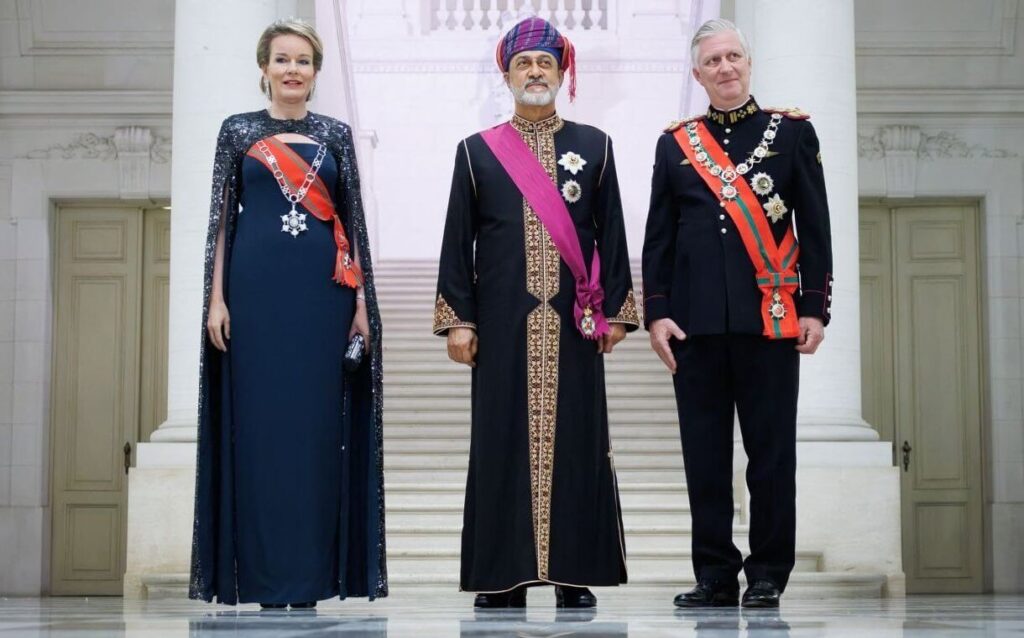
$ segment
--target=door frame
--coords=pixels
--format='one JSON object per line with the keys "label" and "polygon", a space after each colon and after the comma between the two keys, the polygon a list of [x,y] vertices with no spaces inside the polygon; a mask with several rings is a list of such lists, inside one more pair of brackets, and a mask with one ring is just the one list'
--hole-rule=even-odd
{"label": "door frame", "polygon": [[[62,197],[48,199],[47,229],[49,276],[47,280],[50,310],[48,318],[46,341],[49,348],[49,354],[43,377],[49,390],[46,402],[45,429],[46,437],[44,455],[45,470],[43,491],[46,496],[43,518],[42,563],[42,593],[52,592],[53,559],[55,548],[53,544],[54,514],[54,475],[56,444],[55,404],[57,400],[53,381],[59,354],[54,347],[58,306],[56,297],[59,253],[58,216],[61,208],[74,207],[79,209],[128,208],[137,208],[140,214],[144,214],[145,209],[162,208],[170,209],[170,200],[165,198],[141,199],[124,199],[88,197]],[[132,467],[137,462],[137,454],[132,454]],[[127,525],[127,512],[123,520]],[[124,491],[129,488],[126,481]],[[136,450],[138,440],[136,435]],[[127,493],[125,501],[127,508]]]}
{"label": "door frame", "polygon": [[[977,346],[979,370],[978,388],[979,392],[980,425],[979,440],[981,480],[982,579],[984,592],[991,592],[993,579],[993,558],[992,527],[990,500],[992,493],[990,457],[993,423],[989,380],[991,368],[989,324],[990,308],[987,233],[988,222],[986,212],[986,198],[955,196],[947,197],[924,196],[911,198],[860,197],[858,203],[858,216],[861,208],[867,206],[887,208],[891,210],[899,208],[926,208],[932,206],[970,206],[976,209],[975,231],[977,235],[978,311],[978,323]],[[894,438],[891,442],[893,466],[900,470],[901,494],[903,477],[901,458],[896,439],[900,438],[894,429]],[[896,238],[894,232],[890,239],[891,254],[895,254]],[[900,337],[894,333],[893,348],[898,351]],[[900,404],[900,393],[897,385],[894,408]],[[901,507],[901,538],[904,533]],[[894,426],[899,422],[893,414]]]}

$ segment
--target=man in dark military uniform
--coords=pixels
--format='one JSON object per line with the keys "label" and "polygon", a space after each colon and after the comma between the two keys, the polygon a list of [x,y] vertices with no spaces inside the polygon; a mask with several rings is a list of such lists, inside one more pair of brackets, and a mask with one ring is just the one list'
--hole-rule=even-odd
{"label": "man in dark military uniform", "polygon": [[[692,555],[698,586],[674,599],[679,607],[736,605],[739,601],[738,572],[745,571],[748,587],[743,596],[744,607],[776,607],[795,563],[795,522],[796,418],[800,353],[813,354],[821,343],[830,314],[832,257],[827,199],[817,137],[807,115],[796,109],[761,109],[749,92],[751,57],[745,39],[731,22],[716,19],[703,24],[692,41],[693,75],[707,91],[711,104],[707,114],[672,124],[658,141],[643,256],[645,318],[653,347],[674,376],[687,483],[693,522]],[[743,442],[749,460],[746,475],[750,498],[750,553],[745,561],[733,541],[732,461],[734,410],[738,413]]]}

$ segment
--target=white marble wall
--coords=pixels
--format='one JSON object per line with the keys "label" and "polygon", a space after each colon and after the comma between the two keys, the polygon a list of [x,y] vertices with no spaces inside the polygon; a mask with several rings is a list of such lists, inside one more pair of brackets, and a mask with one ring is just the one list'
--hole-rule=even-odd
{"label": "white marble wall", "polygon": [[[136,2],[124,16],[98,15],[83,3],[66,3],[54,21],[39,13],[44,3],[0,0],[0,594],[37,594],[47,589],[49,562],[49,398],[52,301],[51,264],[52,199],[101,198],[115,200],[129,195],[112,137],[119,126],[148,126],[164,145],[169,135],[170,43],[174,4],[159,0]],[[169,165],[158,157],[152,163],[148,184],[131,196],[167,197],[169,193]],[[81,29],[79,39],[71,31]]]}
{"label": "white marble wall", "polygon": [[[962,197],[979,201],[983,220],[982,247],[986,328],[984,353],[986,389],[983,452],[986,540],[990,586],[997,592],[1024,592],[1024,389],[1022,323],[1024,312],[1024,0],[980,0],[971,4],[947,0],[906,0],[896,3],[879,0],[857,0],[859,133],[861,138],[859,191],[864,197]],[[877,137],[881,128],[892,126],[916,127],[924,140],[905,155],[910,169],[899,172],[891,161],[887,171],[885,157],[907,149],[881,148]]]}

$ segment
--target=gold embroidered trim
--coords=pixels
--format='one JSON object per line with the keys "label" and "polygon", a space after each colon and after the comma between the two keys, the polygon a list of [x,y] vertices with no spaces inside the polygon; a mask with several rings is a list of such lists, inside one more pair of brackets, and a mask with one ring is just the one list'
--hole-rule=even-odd
{"label": "gold embroidered trim", "polygon": [[608,323],[620,323],[633,325],[637,326],[641,326],[641,321],[636,303],[633,289],[629,289],[625,299],[617,315],[612,318],[608,319]]}
{"label": "gold embroidered trim", "polygon": [[[564,121],[557,113],[545,119],[535,122],[525,119],[517,115],[513,115],[511,122],[512,126],[522,134],[535,135],[548,133],[552,134],[562,129],[564,125]],[[531,144],[529,140],[527,140],[536,154],[535,144]],[[552,141],[552,154],[553,152],[553,139]]]}
{"label": "gold embroidered trim", "polygon": [[[528,424],[532,509],[538,577],[545,580],[548,576],[550,533],[550,514],[559,374],[560,317],[549,301],[560,291],[560,257],[548,232],[524,198],[523,203],[527,291],[541,302],[527,317],[527,380]],[[541,162],[551,179],[557,183],[557,166],[553,133],[561,128],[562,122],[555,116],[539,123],[529,123],[532,127],[529,133],[517,130]]]}
{"label": "gold embroidered trim", "polygon": [[453,327],[463,327],[476,328],[476,324],[460,320],[441,294],[438,294],[437,300],[435,306],[433,324],[433,331],[435,335],[442,333]]}

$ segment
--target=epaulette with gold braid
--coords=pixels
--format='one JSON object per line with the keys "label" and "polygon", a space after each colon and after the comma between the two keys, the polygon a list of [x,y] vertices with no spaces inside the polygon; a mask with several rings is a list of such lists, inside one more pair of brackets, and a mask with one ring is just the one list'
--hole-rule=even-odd
{"label": "epaulette with gold braid", "polygon": [[703,118],[705,114],[698,114],[679,120],[672,120],[663,132],[670,133],[674,132],[681,127],[691,122],[697,121]]}
{"label": "epaulette with gold braid", "polygon": [[810,118],[810,114],[803,111],[796,107],[770,107],[768,108],[763,108],[764,111],[770,113],[777,113],[794,120],[806,120]]}

